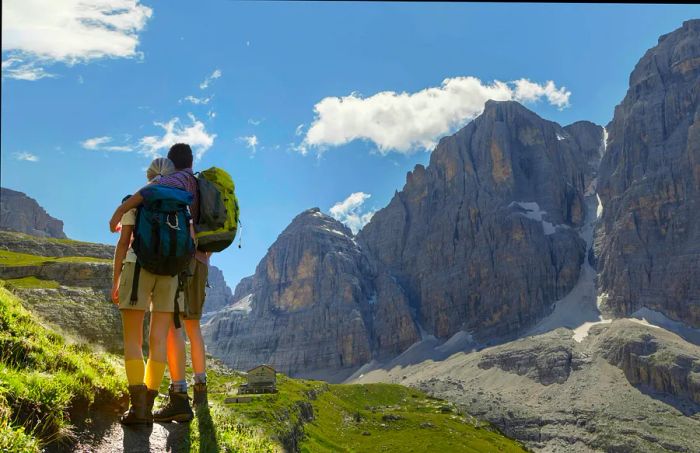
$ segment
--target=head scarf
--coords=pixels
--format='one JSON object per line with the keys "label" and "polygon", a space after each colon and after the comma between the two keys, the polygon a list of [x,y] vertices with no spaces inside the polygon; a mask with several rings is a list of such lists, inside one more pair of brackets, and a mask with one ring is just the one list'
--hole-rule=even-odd
{"label": "head scarf", "polygon": [[175,171],[175,167],[171,160],[163,157],[160,157],[153,160],[149,166],[146,173],[147,179],[151,182],[156,182],[163,176],[167,176]]}

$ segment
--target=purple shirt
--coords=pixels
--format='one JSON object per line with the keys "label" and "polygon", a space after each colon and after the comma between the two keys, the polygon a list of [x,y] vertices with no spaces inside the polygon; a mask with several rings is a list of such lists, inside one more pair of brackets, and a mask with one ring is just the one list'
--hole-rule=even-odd
{"label": "purple shirt", "polygon": [[[193,200],[190,206],[190,210],[194,223],[198,222],[199,212],[199,198],[197,181],[191,168],[179,170],[169,175],[161,177],[158,181],[157,184],[180,189],[185,190],[192,194]],[[206,253],[196,250],[195,255],[196,259],[204,264],[208,264],[208,259]]]}
{"label": "purple shirt", "polygon": [[158,181],[157,184],[180,189],[188,191],[193,196],[193,200],[190,206],[190,211],[194,222],[198,222],[199,212],[199,199],[197,182],[195,177],[191,168],[179,170],[169,175],[161,177]]}

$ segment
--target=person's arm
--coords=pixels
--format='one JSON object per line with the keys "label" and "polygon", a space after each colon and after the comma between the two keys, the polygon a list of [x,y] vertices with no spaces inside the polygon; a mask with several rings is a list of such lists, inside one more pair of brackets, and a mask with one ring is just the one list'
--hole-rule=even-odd
{"label": "person's arm", "polygon": [[143,201],[143,197],[140,192],[140,191],[130,197],[121,204],[115,211],[112,217],[109,222],[110,230],[112,232],[117,232],[117,227],[123,215],[131,209],[138,207]]}
{"label": "person's arm", "polygon": [[119,298],[118,290],[119,286],[119,281],[121,274],[122,265],[131,241],[132,234],[134,226],[132,225],[124,225],[122,228],[120,237],[115,250],[113,275],[112,298],[113,302],[118,304]]}

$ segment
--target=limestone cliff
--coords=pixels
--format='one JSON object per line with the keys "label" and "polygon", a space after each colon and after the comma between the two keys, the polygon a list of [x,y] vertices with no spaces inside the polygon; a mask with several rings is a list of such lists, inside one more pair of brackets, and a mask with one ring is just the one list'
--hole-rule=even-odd
{"label": "limestone cliff", "polygon": [[372,359],[374,355],[398,353],[418,339],[418,331],[411,317],[406,297],[393,279],[374,268],[348,228],[315,208],[298,215],[278,238],[258,266],[252,278],[244,279],[235,291],[236,302],[215,315],[204,327],[208,350],[235,368],[243,369],[268,362],[283,372],[297,374],[355,367]]}
{"label": "limestone cliff", "polygon": [[29,197],[23,193],[5,188],[0,188],[0,229],[20,232],[41,237],[66,238],[63,228],[63,222],[50,216],[34,199]]}
{"label": "limestone cliff", "polygon": [[108,245],[34,236],[8,231],[0,231],[0,256],[4,250],[21,255],[6,254],[0,264],[0,279],[5,281],[9,288],[20,295],[24,305],[46,323],[75,338],[98,344],[108,350],[118,352],[122,350],[122,330],[119,309],[109,300],[112,280],[112,264],[109,260],[113,257],[114,247]]}
{"label": "limestone cliff", "polygon": [[597,237],[598,271],[605,308],[614,315],[626,315],[643,306],[658,310],[673,318],[700,327],[700,20],[686,21],[681,28],[660,38],[657,46],[647,51],[635,67],[630,77],[629,89],[623,101],[616,107],[613,119],[607,127],[609,135],[607,149],[601,163],[598,189],[603,209]]}
{"label": "limestone cliff", "polygon": [[462,330],[468,330],[482,338],[513,334],[534,323],[548,313],[553,302],[566,294],[578,279],[580,265],[586,253],[584,242],[573,229],[582,223],[585,213],[584,194],[592,170],[589,161],[596,161],[602,142],[603,129],[590,123],[565,128],[541,118],[518,103],[487,101],[483,114],[455,134],[442,139],[432,154],[427,168],[419,165],[409,174],[403,190],[396,193],[388,206],[376,213],[370,222],[358,235],[358,242],[405,288],[411,304],[417,310],[418,320],[428,332],[444,338]]}
{"label": "limestone cliff", "polygon": [[211,313],[219,310],[234,302],[234,298],[231,290],[224,278],[222,271],[214,265],[210,265],[208,273],[208,283],[209,287],[206,290],[206,297],[203,309],[205,313]]}

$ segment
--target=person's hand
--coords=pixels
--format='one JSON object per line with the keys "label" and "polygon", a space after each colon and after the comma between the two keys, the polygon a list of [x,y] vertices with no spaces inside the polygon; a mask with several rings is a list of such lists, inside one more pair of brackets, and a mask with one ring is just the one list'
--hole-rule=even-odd
{"label": "person's hand", "polygon": [[110,231],[113,233],[118,232],[120,231],[119,224],[121,219],[121,215],[119,215],[119,211],[117,210],[112,217],[109,222]]}
{"label": "person's hand", "polygon": [[111,298],[114,304],[117,305],[119,304],[119,283],[117,282],[113,284],[113,285],[111,293]]}

